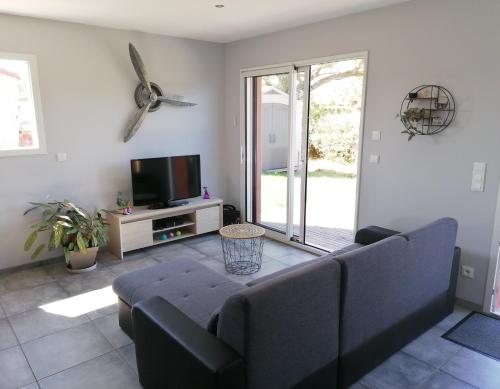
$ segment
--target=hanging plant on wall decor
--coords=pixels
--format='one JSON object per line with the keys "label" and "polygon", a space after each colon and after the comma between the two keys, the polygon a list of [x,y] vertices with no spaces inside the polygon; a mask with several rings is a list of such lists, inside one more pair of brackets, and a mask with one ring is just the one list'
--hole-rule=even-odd
{"label": "hanging plant on wall decor", "polygon": [[452,122],[455,116],[455,101],[453,96],[450,91],[443,87],[438,85],[422,85],[411,90],[404,98],[401,104],[400,112],[397,116],[401,121],[405,128],[401,133],[408,135],[408,141],[412,140],[416,135],[435,135],[440,133],[446,129]]}
{"label": "hanging plant on wall decor", "polygon": [[417,128],[418,124],[424,120],[425,116],[425,109],[419,108],[410,108],[401,114],[401,119],[406,129],[400,133],[408,134],[408,141],[418,134]]}

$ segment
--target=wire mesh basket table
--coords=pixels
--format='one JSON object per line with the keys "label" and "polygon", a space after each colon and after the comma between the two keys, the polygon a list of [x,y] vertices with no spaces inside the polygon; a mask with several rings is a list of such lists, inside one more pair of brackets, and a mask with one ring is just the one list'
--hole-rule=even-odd
{"label": "wire mesh basket table", "polygon": [[260,270],[262,262],[262,256],[265,230],[261,227],[250,224],[234,224],[223,227],[219,230],[222,245],[225,267],[226,271],[233,274],[242,275],[254,274]]}

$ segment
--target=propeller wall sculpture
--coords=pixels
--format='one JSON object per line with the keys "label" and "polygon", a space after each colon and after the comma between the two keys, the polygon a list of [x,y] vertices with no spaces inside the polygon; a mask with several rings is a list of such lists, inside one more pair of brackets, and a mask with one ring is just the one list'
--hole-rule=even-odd
{"label": "propeller wall sculpture", "polygon": [[135,47],[129,42],[129,52],[131,61],[140,82],[135,91],[134,96],[137,105],[139,109],[127,126],[125,133],[124,142],[128,142],[137,132],[141,125],[147,113],[155,111],[160,107],[161,103],[164,103],[176,106],[193,106],[197,104],[171,98],[163,95],[161,88],[156,84],[151,82],[141,57]]}

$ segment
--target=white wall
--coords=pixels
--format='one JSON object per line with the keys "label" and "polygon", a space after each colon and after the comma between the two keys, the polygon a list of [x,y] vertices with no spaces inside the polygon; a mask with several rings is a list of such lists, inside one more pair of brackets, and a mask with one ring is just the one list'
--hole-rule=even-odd
{"label": "white wall", "polygon": [[[226,200],[238,203],[240,190],[239,171],[239,71],[243,68],[369,50],[369,60],[359,219],[359,225],[376,224],[396,229],[407,230],[442,216],[453,216],[460,222],[458,244],[463,248],[462,263],[475,267],[475,280],[459,278],[458,297],[477,304],[482,304],[487,270],[500,170],[500,132],[498,114],[500,83],[500,53],[498,49],[500,2],[486,0],[420,0],[405,4],[354,15],[228,44],[225,51],[226,129],[225,137],[227,189]],[[400,132],[403,126],[394,118],[406,93],[414,87],[425,83],[437,83],[449,88],[456,98],[458,110],[455,124],[441,135],[416,138],[410,142]],[[488,163],[485,193],[470,192],[472,161],[484,161]],[[368,136],[371,130],[382,130],[382,142],[371,142]],[[381,154],[380,165],[367,164],[369,154]]]}
{"label": "white wall", "polygon": [[[223,46],[218,44],[41,20],[0,15],[0,52],[18,52],[35,54],[37,58],[44,118],[49,155],[0,158],[0,269],[30,262],[22,248],[30,218],[21,216],[29,201],[42,201],[47,196],[58,199],[70,199],[85,207],[112,207],[118,190],[131,191],[129,160],[133,158],[201,153],[203,183],[215,194],[221,194],[220,153],[219,143],[222,130],[223,88]],[[179,94],[199,104],[192,108],[176,108],[162,106],[159,111],[149,114],[137,135],[127,144],[123,144],[123,131],[127,122],[136,109],[132,93],[138,82],[128,56],[128,41],[133,42],[142,55],[151,77],[166,93]],[[68,162],[60,163],[55,161],[55,152],[68,152]]]}

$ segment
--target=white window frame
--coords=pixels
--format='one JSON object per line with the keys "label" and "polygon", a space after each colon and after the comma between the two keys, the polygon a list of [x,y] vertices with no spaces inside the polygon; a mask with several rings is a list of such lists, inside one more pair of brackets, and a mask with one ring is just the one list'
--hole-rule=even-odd
{"label": "white window frame", "polygon": [[39,81],[37,66],[37,60],[35,55],[22,53],[16,53],[0,52],[0,59],[24,61],[28,63],[34,106],[36,119],[38,142],[38,148],[28,149],[4,150],[0,150],[0,157],[24,156],[27,155],[40,155],[47,154],[47,149],[42,109],[42,105],[40,92]]}

